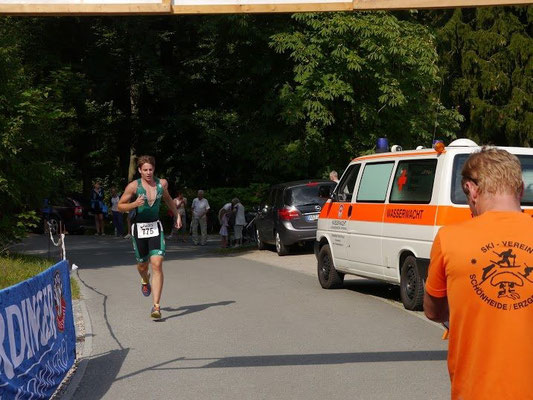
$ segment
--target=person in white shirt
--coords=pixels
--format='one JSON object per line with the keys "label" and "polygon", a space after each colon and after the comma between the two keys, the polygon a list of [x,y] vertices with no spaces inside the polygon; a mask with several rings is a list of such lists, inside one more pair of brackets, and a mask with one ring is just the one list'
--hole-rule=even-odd
{"label": "person in white shirt", "polygon": [[[207,239],[207,213],[210,208],[208,201],[204,197],[204,191],[199,189],[198,193],[198,197],[194,199],[191,206],[192,214],[192,221],[191,226],[194,244],[197,245],[201,244],[202,246],[206,245]],[[198,232],[198,225],[200,225],[201,234],[201,238],[199,241]]]}
{"label": "person in white shirt", "polygon": [[243,237],[242,234],[245,223],[246,225],[245,214],[245,209],[238,198],[234,198],[232,201],[233,207],[233,212],[236,214],[235,219],[234,231],[235,247],[242,245],[242,241]]}
{"label": "person in white shirt", "polygon": [[122,214],[118,210],[118,203],[120,199],[120,195],[117,191],[115,187],[111,187],[111,201],[112,207],[113,223],[115,230],[115,236],[123,236],[123,219]]}

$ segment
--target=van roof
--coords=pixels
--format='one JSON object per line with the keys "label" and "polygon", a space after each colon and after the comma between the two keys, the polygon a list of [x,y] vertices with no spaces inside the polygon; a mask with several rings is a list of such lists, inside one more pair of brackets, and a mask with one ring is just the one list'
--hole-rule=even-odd
{"label": "van roof", "polygon": [[[437,156],[438,154],[433,148],[425,148],[424,149],[414,150],[409,150],[394,152],[379,153],[361,156],[353,159],[352,162],[372,160],[398,158],[412,156]],[[471,153],[482,148],[482,146],[464,146],[456,145],[454,146],[452,141],[452,145],[446,146],[444,151],[440,154],[453,153],[451,154]],[[519,147],[511,147],[495,146],[508,151],[513,154],[529,154],[533,155],[533,148]]]}

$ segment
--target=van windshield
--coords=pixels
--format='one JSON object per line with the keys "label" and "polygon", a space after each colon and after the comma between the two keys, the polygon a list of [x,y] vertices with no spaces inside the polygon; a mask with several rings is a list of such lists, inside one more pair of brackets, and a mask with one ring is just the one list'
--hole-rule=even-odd
{"label": "van windshield", "polygon": [[[533,156],[527,155],[517,155],[517,156],[521,163],[524,186],[524,194],[521,203],[524,206],[533,206]],[[461,185],[461,172],[465,162],[469,155],[470,154],[460,154],[455,157],[454,161],[452,186],[451,199],[454,204],[467,204],[466,196],[463,191]]]}
{"label": "van windshield", "polygon": [[327,199],[319,196],[319,191],[321,187],[325,186],[330,188],[331,192],[337,183],[331,182],[332,183],[326,182],[317,184],[313,183],[305,185],[293,187],[285,191],[285,196],[284,201],[286,205],[294,206],[313,205],[320,205],[324,204]]}

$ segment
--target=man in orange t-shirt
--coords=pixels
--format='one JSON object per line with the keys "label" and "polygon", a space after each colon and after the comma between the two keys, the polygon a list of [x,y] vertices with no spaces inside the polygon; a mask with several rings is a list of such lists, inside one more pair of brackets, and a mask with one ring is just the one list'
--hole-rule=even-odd
{"label": "man in orange t-shirt", "polygon": [[523,184],[520,163],[517,157],[503,150],[492,148],[485,148],[469,157],[462,171],[462,185],[474,218],[462,223],[443,227],[439,230],[433,245],[424,301],[425,314],[429,319],[439,322],[449,321],[449,341],[448,364],[451,381],[451,396],[453,400],[492,399],[509,399],[518,400],[533,399],[533,274],[533,218],[521,212],[520,202],[523,192]]}

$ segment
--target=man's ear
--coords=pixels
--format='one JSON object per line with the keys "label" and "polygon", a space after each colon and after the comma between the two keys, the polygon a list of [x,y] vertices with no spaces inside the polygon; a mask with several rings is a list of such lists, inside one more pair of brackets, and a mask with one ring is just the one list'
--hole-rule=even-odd
{"label": "man's ear", "polygon": [[473,182],[472,181],[468,181],[464,183],[468,191],[470,197],[475,203],[475,200],[477,200],[479,193],[479,189],[477,185]]}

